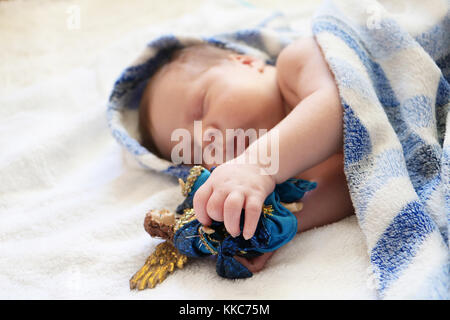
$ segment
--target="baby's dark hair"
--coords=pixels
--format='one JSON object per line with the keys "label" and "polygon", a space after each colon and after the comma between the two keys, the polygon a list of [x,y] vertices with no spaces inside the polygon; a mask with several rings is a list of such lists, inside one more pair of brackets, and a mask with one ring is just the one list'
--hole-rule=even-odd
{"label": "baby's dark hair", "polygon": [[165,68],[173,62],[176,61],[184,65],[196,65],[196,68],[192,68],[191,71],[200,74],[213,66],[218,64],[225,59],[231,54],[236,54],[237,53],[228,49],[223,49],[210,44],[195,44],[175,51],[169,59],[167,63],[160,67],[153,76],[149,79],[141,99],[139,109],[139,114],[138,129],[140,137],[140,141],[141,145],[154,154],[161,158],[165,158],[160,151],[153,138],[151,133],[150,104],[152,80]]}
{"label": "baby's dark hair", "polygon": [[138,131],[140,138],[140,142],[142,146],[152,153],[161,158],[163,158],[162,154],[157,147],[151,134],[151,128],[149,106],[149,96],[148,83],[146,89],[145,89],[140,102],[138,116]]}

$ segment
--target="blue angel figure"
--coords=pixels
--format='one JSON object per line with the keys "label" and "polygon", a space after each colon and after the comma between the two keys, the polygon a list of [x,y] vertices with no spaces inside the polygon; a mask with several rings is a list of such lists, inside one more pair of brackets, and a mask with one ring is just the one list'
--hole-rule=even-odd
{"label": "blue angel figure", "polygon": [[233,237],[227,232],[223,223],[215,221],[208,227],[203,226],[195,217],[193,209],[193,197],[202,184],[207,180],[214,168],[210,171],[200,166],[196,166],[191,169],[190,173],[183,186],[183,193],[186,197],[183,203],[179,205],[176,211],[181,217],[177,220],[173,242],[178,251],[188,257],[203,257],[213,255],[217,255],[216,270],[221,277],[234,279],[251,277],[252,273],[233,257],[237,255],[248,258],[256,257],[264,253],[276,250],[290,241],[297,232],[297,219],[293,213],[285,207],[287,203],[298,202],[306,192],[315,189],[318,183],[299,179],[291,179],[276,185],[274,191],[265,199],[262,212],[255,233],[252,238],[245,240],[242,233],[245,211],[241,215],[241,235]]}

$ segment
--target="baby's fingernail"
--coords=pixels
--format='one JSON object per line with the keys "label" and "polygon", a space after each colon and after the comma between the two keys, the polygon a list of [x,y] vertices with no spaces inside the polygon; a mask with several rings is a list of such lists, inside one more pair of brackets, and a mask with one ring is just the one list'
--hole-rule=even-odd
{"label": "baby's fingernail", "polygon": [[244,234],[243,236],[245,240],[249,240],[251,237],[251,236]]}

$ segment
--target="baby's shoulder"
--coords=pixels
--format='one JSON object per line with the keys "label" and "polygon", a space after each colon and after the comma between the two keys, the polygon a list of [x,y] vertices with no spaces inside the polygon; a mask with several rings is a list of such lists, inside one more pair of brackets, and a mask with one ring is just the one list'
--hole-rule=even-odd
{"label": "baby's shoulder", "polygon": [[276,64],[277,71],[277,75],[280,86],[288,92],[292,92],[301,99],[308,95],[323,83],[324,78],[331,78],[328,66],[322,54],[319,46],[313,37],[306,37],[294,41],[283,49],[278,56]]}
{"label": "baby's shoulder", "polygon": [[277,69],[284,69],[286,66],[286,70],[289,70],[293,67],[302,65],[308,61],[312,54],[316,54],[318,47],[316,42],[313,37],[306,37],[295,40],[291,43],[282,49],[277,58]]}
{"label": "baby's shoulder", "polygon": [[282,49],[277,58],[276,67],[279,74],[286,77],[296,75],[301,72],[304,67],[309,64],[313,61],[317,59],[316,55],[320,55],[320,50],[316,42],[313,37],[305,37],[297,40],[288,45],[283,49]]}

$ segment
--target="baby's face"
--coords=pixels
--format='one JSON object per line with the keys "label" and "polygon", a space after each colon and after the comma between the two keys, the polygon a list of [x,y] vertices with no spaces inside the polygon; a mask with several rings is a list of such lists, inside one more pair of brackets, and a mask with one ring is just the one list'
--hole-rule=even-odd
{"label": "baby's face", "polygon": [[[187,129],[194,138],[194,120],[201,120],[203,133],[209,128],[220,130],[225,140],[226,134],[226,129],[241,129],[246,130],[252,128],[256,130],[263,129],[270,130],[286,116],[286,106],[279,89],[276,73],[276,68],[254,58],[231,53],[229,58],[201,73],[197,72],[194,67],[183,65],[175,61],[166,66],[155,75],[151,85],[150,112],[153,139],[164,157],[170,159],[172,148],[180,141],[171,141],[171,135],[173,131],[179,128]],[[209,142],[201,142],[192,138],[198,145],[202,144],[203,150]],[[227,141],[223,141],[224,147]]]}

